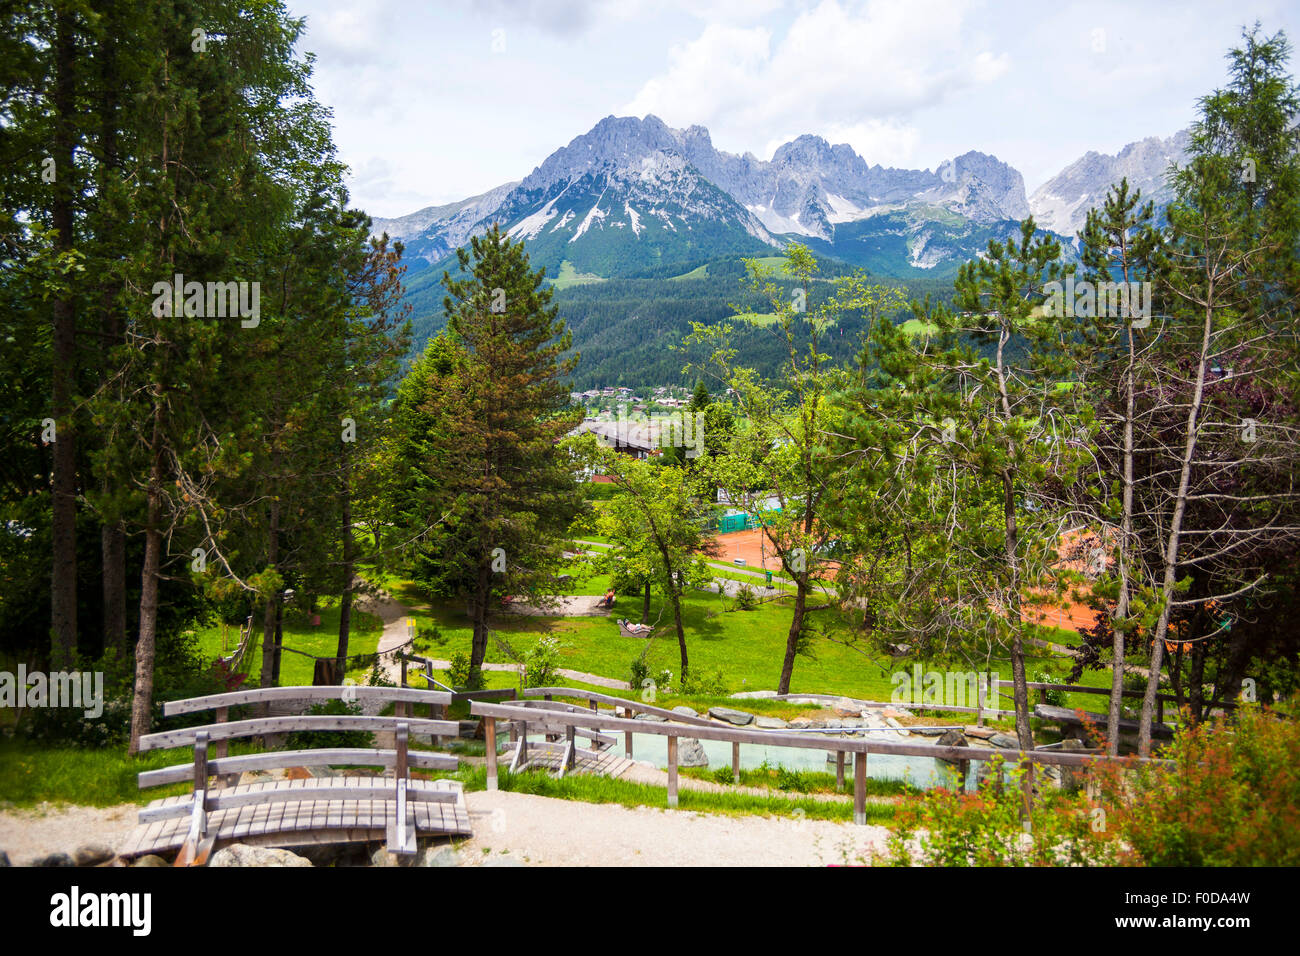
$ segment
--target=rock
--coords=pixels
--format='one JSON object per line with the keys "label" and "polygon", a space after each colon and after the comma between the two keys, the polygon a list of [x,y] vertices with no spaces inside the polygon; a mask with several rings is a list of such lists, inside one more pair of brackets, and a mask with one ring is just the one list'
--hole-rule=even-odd
{"label": "rock", "polygon": [[430,847],[420,856],[417,866],[431,868],[456,867],[462,864],[458,853],[453,847],[445,845],[438,847]]}
{"label": "rock", "polygon": [[414,858],[389,852],[384,846],[380,846],[371,856],[371,866],[383,868],[408,866]]}
{"label": "rock", "polygon": [[1085,749],[1085,745],[1083,741],[1076,738],[1068,738],[1056,742],[1038,745],[1034,749],[1037,751],[1072,751]]}
{"label": "rock", "polygon": [[754,719],[754,715],[750,713],[723,707],[711,707],[708,712],[711,717],[739,726],[744,726],[750,724]]}
{"label": "rock", "polygon": [[139,858],[134,862],[133,866],[146,868],[155,867],[170,867],[169,863],[161,857],[153,854],[149,854]]}
{"label": "rock", "polygon": [[486,867],[522,867],[526,865],[518,860],[508,855],[491,856],[480,865]]}
{"label": "rock", "polygon": [[93,866],[112,860],[116,855],[112,849],[102,844],[86,844],[78,848],[74,854],[75,865],[84,867]]}
{"label": "rock", "polygon": [[57,852],[33,860],[30,865],[34,867],[70,867],[75,866],[73,859],[67,853]]}
{"label": "rock", "polygon": [[888,725],[898,731],[901,736],[907,737],[911,735],[909,730],[904,727],[895,717],[886,716],[885,720]]}
{"label": "rock", "polygon": [[824,726],[829,729],[840,729],[843,725],[842,720],[838,718],[830,718],[824,721]]}
{"label": "rock", "polygon": [[643,720],[654,722],[667,722],[669,719],[664,716],[656,714],[640,713],[635,715],[634,719]]}
{"label": "rock", "polygon": [[911,712],[904,708],[895,706],[891,707],[881,708],[881,717],[898,719],[907,717],[909,718],[913,716]]}
{"label": "rock", "polygon": [[0,868],[10,867],[11,863],[6,852],[0,849]]}
{"label": "rock", "polygon": [[842,697],[832,705],[835,713],[841,716],[859,716],[864,707],[861,704],[847,697]]}
{"label": "rock", "polygon": [[939,746],[964,747],[968,747],[969,743],[961,732],[955,729],[951,729],[942,732],[935,744]]}
{"label": "rock", "polygon": [[696,717],[699,716],[698,712],[692,708],[684,705],[679,705],[672,708],[672,712],[681,714],[692,717]]}
{"label": "rock", "polygon": [[683,767],[709,767],[709,761],[704,749],[698,740],[693,738],[678,738],[678,766]]}
{"label": "rock", "polygon": [[988,739],[989,744],[995,747],[1006,749],[1019,749],[1019,742],[1017,738],[1003,733],[993,733]]}
{"label": "rock", "polygon": [[767,729],[786,729],[789,725],[787,722],[779,718],[768,716],[757,716],[754,721],[754,726],[758,728]]}
{"label": "rock", "polygon": [[768,699],[778,696],[776,691],[770,690],[761,690],[759,691],[751,691],[734,693],[729,696],[734,699]]}
{"label": "rock", "polygon": [[986,740],[992,737],[997,732],[989,727],[975,726],[965,726],[963,730],[966,736]]}
{"label": "rock", "polygon": [[944,735],[953,731],[959,731],[959,727],[950,729],[941,727],[910,727],[909,729],[912,733],[927,737],[939,737]]}
{"label": "rock", "polygon": [[805,729],[821,725],[807,718],[797,718],[789,722],[788,726],[792,729]]}
{"label": "rock", "polygon": [[287,850],[278,848],[232,844],[216,852],[208,862],[207,866],[220,868],[237,867],[312,867],[311,861]]}

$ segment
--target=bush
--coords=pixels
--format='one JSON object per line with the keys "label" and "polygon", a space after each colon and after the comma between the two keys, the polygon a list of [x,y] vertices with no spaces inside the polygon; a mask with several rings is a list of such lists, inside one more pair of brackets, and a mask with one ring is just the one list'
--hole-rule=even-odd
{"label": "bush", "polygon": [[1103,794],[1109,804],[1110,821],[1130,850],[1123,862],[1160,866],[1294,866],[1300,863],[1300,725],[1253,707],[1244,707],[1233,722],[1223,718],[1182,729],[1161,755],[1175,761],[1173,766],[1148,765],[1124,780],[1117,767],[1099,774]]}
{"label": "bush", "polygon": [[428,650],[436,646],[443,647],[448,643],[449,637],[443,634],[438,626],[431,621],[417,620],[414,648],[418,650]]}
{"label": "bush", "polygon": [[696,670],[691,672],[682,680],[680,690],[682,694],[694,696],[717,697],[725,696],[730,692],[720,669],[710,673]]}
{"label": "bush", "polygon": [[[941,789],[928,791],[920,800],[901,808],[896,816],[898,828],[887,840],[888,854],[879,861],[904,866],[1030,866],[1111,865],[1118,859],[1118,843],[1103,830],[1094,830],[1095,812],[1082,797],[1056,792],[1040,792],[1034,799],[1030,817],[1030,829],[1027,833],[1021,821],[1023,770],[1018,767],[1006,773],[1010,781],[1000,787],[987,787],[974,795]],[[994,780],[1002,771],[999,765],[990,772]]]}
{"label": "bush", "polygon": [[[1065,702],[1065,693],[1060,690],[1037,690],[1041,703],[1056,706],[1063,706]],[[1049,672],[1040,671],[1030,680],[1040,683],[1059,683]]]}
{"label": "bush", "polygon": [[743,584],[736,590],[735,601],[735,606],[739,609],[745,611],[752,610],[757,607],[758,601],[756,594],[751,586],[747,584]]}
{"label": "bush", "polygon": [[[290,733],[287,739],[287,749],[371,748],[375,745],[373,735],[366,731],[356,730],[354,731],[297,731]],[[312,706],[308,711],[308,715],[319,716],[360,716],[362,712],[359,706],[342,700],[334,699],[320,702]]]}
{"label": "bush", "polygon": [[524,657],[524,684],[526,688],[547,686],[551,685],[559,664],[559,651],[561,646],[557,638],[547,636],[540,639],[537,643]]}
{"label": "bush", "polygon": [[469,655],[462,651],[458,651],[452,656],[448,673],[451,685],[458,690],[471,691],[484,689],[484,682],[480,668],[471,668]]}

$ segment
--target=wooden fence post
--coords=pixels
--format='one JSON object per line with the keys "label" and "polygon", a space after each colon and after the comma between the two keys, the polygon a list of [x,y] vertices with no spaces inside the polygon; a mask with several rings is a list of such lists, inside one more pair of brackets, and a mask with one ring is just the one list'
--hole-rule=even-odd
{"label": "wooden fence post", "polygon": [[409,778],[408,757],[409,725],[404,722],[398,722],[395,733],[396,755],[395,776],[397,780]]}
{"label": "wooden fence post", "polygon": [[498,790],[497,767],[496,730],[496,717],[484,717],[487,769],[486,790],[493,791]]}
{"label": "wooden fence post", "polygon": [[836,791],[843,791],[845,784],[845,755],[843,750],[836,750]]}
{"label": "wooden fence post", "polygon": [[866,785],[867,753],[863,751],[857,751],[854,755],[854,823],[860,825],[866,825],[865,807]]}
{"label": "wooden fence post", "polygon": [[571,770],[575,766],[576,760],[576,743],[575,728],[573,724],[568,724],[566,727],[566,753],[565,770]]}
{"label": "wooden fence post", "polygon": [[633,735],[631,731],[626,731],[624,735],[625,737],[625,757],[628,759],[632,759],[633,755]]}
{"label": "wooden fence post", "polygon": [[736,785],[740,783],[740,746],[739,742],[733,742],[732,747],[732,761],[733,781]]}
{"label": "wooden fence post", "polygon": [[675,734],[667,736],[668,774],[667,801],[669,807],[678,807],[678,778],[677,755],[677,738]]}
{"label": "wooden fence post", "polygon": [[[228,741],[224,738],[214,742],[214,757],[219,758],[223,758],[228,756]],[[226,723],[228,720],[228,707],[220,707],[216,709],[216,723]]]}

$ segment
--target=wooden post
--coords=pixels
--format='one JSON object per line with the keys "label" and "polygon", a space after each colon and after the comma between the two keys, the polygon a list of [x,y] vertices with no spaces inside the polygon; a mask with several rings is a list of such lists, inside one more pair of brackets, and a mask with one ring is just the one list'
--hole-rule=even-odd
{"label": "wooden post", "polygon": [[625,757],[628,759],[632,759],[633,755],[633,735],[631,731],[625,731]]}
{"label": "wooden post", "polygon": [[977,692],[977,726],[983,726],[984,722],[984,710],[986,697],[985,682],[977,678],[976,684]]}
{"label": "wooden post", "polygon": [[403,653],[399,652],[400,668],[400,687],[405,688],[408,686],[407,677],[407,671],[408,663],[407,656]]}
{"label": "wooden post", "polygon": [[867,753],[862,750],[854,753],[854,823],[860,825],[866,825],[865,807],[866,785]]}
{"label": "wooden post", "polygon": [[195,738],[194,751],[194,773],[193,786],[196,794],[207,790],[208,766],[207,768],[209,736],[206,731],[198,731]]}
{"label": "wooden post", "polygon": [[589,702],[590,710],[594,712],[598,711],[598,706],[596,700],[590,698]]}
{"label": "wooden post", "polygon": [[845,755],[843,750],[836,750],[836,791],[843,791],[845,784]]}
{"label": "wooden post", "polygon": [[740,783],[740,742],[732,742],[732,761],[733,781],[736,785]]}
{"label": "wooden post", "polygon": [[677,738],[675,734],[667,736],[668,774],[667,799],[668,806],[674,808],[678,806],[678,779],[677,756]]}
{"label": "wooden post", "polygon": [[520,721],[518,724],[519,729],[518,736],[517,764],[521,767],[527,759],[527,727],[526,722]]}
{"label": "wooden post", "polygon": [[396,753],[395,778],[401,780],[409,777],[408,758],[409,725],[404,722],[398,722],[395,733]]}
{"label": "wooden post", "polygon": [[[223,758],[228,756],[228,740],[222,739],[214,742],[214,757],[219,758]],[[216,709],[216,723],[226,723],[228,720],[228,715],[229,711],[227,707],[220,707]]]}
{"label": "wooden post", "polygon": [[489,716],[484,718],[486,749],[486,771],[487,775],[486,790],[491,791],[498,790],[497,771],[496,725],[496,718]]}
{"label": "wooden post", "polygon": [[575,749],[576,745],[575,734],[575,728],[572,724],[566,725],[566,732],[565,736],[567,744],[565,769],[573,769],[576,762],[576,758]]}

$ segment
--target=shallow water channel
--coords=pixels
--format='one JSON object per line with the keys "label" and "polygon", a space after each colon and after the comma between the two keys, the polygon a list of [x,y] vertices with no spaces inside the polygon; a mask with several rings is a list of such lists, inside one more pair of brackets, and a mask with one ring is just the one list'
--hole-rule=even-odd
{"label": "shallow water channel", "polygon": [[[922,789],[951,785],[956,766],[929,757],[870,754],[867,763],[867,777],[881,780],[904,780]],[[835,772],[835,761],[828,758],[828,748],[802,748],[743,743],[740,749],[741,769],[757,769],[765,762],[772,768],[781,767],[794,771]],[[667,737],[658,734],[633,733],[633,759],[648,762],[661,769],[667,769]],[[700,740],[711,769],[731,767],[732,745],[728,741]],[[893,732],[871,731],[869,739],[884,742],[919,742],[917,737],[905,738]],[[846,786],[851,792],[853,775],[852,754],[846,754],[845,767]],[[615,749],[621,756],[624,747],[623,734],[618,732]],[[971,761],[967,782],[972,782],[979,763]],[[844,739],[834,735],[827,735],[828,741]],[[545,738],[529,734],[529,740]],[[683,740],[690,735],[682,733]]]}

